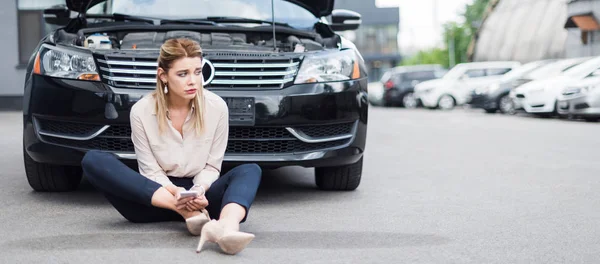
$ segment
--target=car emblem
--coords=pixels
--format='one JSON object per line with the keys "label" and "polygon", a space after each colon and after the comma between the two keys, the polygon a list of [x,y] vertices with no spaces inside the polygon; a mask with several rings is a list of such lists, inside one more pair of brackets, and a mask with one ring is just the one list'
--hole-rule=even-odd
{"label": "car emblem", "polygon": [[213,79],[215,74],[215,69],[212,63],[207,59],[203,59],[203,66],[202,70],[203,80],[203,86],[208,86]]}

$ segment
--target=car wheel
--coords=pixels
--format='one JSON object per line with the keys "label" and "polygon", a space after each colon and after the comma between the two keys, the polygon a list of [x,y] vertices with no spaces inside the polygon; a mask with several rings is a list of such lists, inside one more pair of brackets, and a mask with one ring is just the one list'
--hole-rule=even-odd
{"label": "car wheel", "polygon": [[82,171],[80,167],[70,166],[63,166],[40,163],[33,160],[23,148],[24,164],[27,179],[29,184],[35,191],[46,192],[62,192],[75,190],[78,186],[82,177]]}
{"label": "car wheel", "polygon": [[455,106],[455,101],[453,97],[449,95],[445,94],[447,95],[442,95],[438,101],[438,108],[442,110],[450,110],[454,108]]}
{"label": "car wheel", "polygon": [[497,110],[495,109],[484,109],[486,113],[491,114],[496,113]]}
{"label": "car wheel", "polygon": [[417,107],[418,106],[418,102],[416,97],[415,97],[414,93],[410,92],[403,96],[402,101],[404,107],[409,109],[413,109]]}
{"label": "car wheel", "polygon": [[333,167],[323,167],[315,168],[315,176],[316,184],[319,189],[326,190],[355,190],[359,185],[361,180],[363,159],[362,157],[358,162],[348,165]]}
{"label": "car wheel", "polygon": [[513,100],[508,96],[510,95],[503,95],[498,101],[498,107],[501,113],[506,114],[514,115],[516,112],[515,106]]}

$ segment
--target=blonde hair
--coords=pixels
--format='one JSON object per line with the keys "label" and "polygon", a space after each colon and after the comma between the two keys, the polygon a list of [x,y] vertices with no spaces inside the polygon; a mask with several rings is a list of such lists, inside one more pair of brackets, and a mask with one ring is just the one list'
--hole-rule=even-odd
{"label": "blonde hair", "polygon": [[[171,68],[174,62],[180,59],[188,57],[193,58],[197,57],[202,59],[202,50],[198,42],[185,38],[179,38],[177,39],[169,39],[161,46],[160,53],[158,60],[158,67],[163,69],[167,73]],[[164,92],[165,85],[160,78],[159,74],[157,72],[156,88],[152,95],[155,99],[156,102],[155,109],[157,116],[159,128],[159,132],[162,134],[168,127],[167,115],[168,105],[167,96]],[[193,100],[193,105],[195,109],[192,118],[193,125],[197,134],[201,133],[204,127],[203,88],[202,81],[200,84],[200,89],[197,89],[196,94]]]}

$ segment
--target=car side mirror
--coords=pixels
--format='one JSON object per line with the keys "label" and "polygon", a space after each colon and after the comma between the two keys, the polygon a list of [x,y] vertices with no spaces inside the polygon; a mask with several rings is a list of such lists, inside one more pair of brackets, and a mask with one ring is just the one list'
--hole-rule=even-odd
{"label": "car side mirror", "polygon": [[330,26],[332,30],[337,31],[354,30],[358,29],[361,23],[361,16],[359,13],[349,10],[341,9],[337,9],[332,11],[332,22]]}
{"label": "car side mirror", "polygon": [[70,22],[71,18],[70,17],[71,11],[65,6],[67,5],[56,5],[51,7],[44,10],[43,12],[43,16],[46,23],[54,25],[62,25],[60,26],[66,25]]}

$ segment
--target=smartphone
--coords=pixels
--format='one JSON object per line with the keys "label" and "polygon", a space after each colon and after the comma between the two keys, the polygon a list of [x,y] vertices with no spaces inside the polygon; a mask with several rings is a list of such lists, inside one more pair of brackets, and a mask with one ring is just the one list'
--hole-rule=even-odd
{"label": "smartphone", "polygon": [[194,190],[185,190],[187,191],[183,191],[179,192],[180,196],[180,199],[190,197],[195,197],[199,196],[199,195],[198,191]]}

